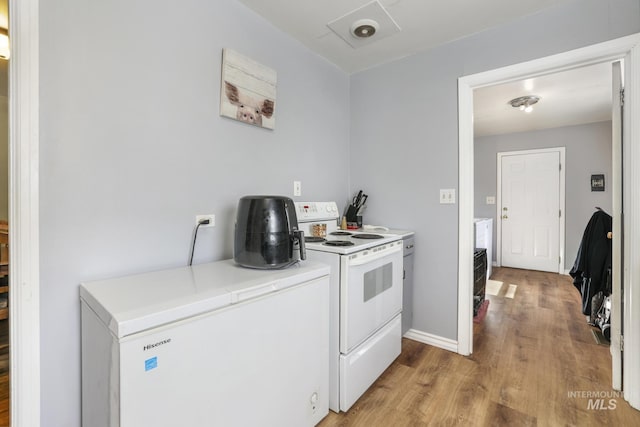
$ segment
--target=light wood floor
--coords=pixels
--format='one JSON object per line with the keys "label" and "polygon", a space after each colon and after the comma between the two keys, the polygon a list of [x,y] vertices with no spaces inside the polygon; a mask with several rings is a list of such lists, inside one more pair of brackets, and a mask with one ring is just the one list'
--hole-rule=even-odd
{"label": "light wood floor", "polygon": [[[568,277],[555,274],[503,268],[494,270],[492,279],[506,282],[498,296],[488,296],[490,303],[487,315],[482,324],[474,326],[474,354],[467,357],[403,338],[402,354],[354,405],[347,413],[336,414],[332,412],[318,425],[323,427],[334,426],[549,426],[640,426],[640,412],[631,408],[623,398],[611,394],[611,359],[608,347],[596,344],[589,326],[580,312],[579,295]],[[571,392],[607,393],[602,410],[589,407],[589,397],[577,397]],[[513,300],[504,296],[508,283],[518,286]],[[616,409],[609,409],[611,400]]]}

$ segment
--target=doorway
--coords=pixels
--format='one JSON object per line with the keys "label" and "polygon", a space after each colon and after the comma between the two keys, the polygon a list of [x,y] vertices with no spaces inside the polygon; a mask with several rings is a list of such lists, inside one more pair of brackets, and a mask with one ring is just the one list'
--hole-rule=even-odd
{"label": "doorway", "polygon": [[[465,355],[472,354],[472,320],[471,315],[473,272],[472,258],[468,255],[473,252],[473,204],[474,194],[473,163],[473,89],[485,86],[518,80],[598,63],[622,59],[629,65],[625,71],[626,83],[626,97],[633,99],[625,110],[624,149],[624,166],[640,162],[640,123],[633,123],[630,119],[636,112],[640,86],[640,69],[638,65],[640,35],[636,34],[596,45],[520,64],[460,78],[459,83],[459,210],[459,270],[458,353]],[[626,234],[635,235],[640,229],[640,209],[635,201],[640,187],[640,176],[631,174],[629,168],[625,167],[623,176],[625,208],[624,229]],[[625,305],[624,320],[626,360],[633,360],[640,348],[640,328],[627,326],[637,325],[640,317],[640,309],[631,301]],[[640,291],[640,284],[632,282],[629,275],[640,276],[640,265],[637,261],[640,249],[637,244],[629,244],[629,239],[625,239],[624,263],[625,267],[624,288],[624,294],[632,298]],[[633,407],[640,408],[640,368],[630,363],[624,366],[625,397]],[[615,221],[621,219],[618,212],[613,212]]]}
{"label": "doorway", "polygon": [[0,0],[0,162],[1,166],[0,181],[0,425],[10,425],[10,377],[9,373],[10,365],[9,361],[10,357],[9,300],[10,289],[9,284],[9,272],[10,268],[9,257],[9,175],[9,130],[8,126],[9,112],[9,95],[8,86],[10,49],[9,51],[8,34],[9,12],[7,0]]}

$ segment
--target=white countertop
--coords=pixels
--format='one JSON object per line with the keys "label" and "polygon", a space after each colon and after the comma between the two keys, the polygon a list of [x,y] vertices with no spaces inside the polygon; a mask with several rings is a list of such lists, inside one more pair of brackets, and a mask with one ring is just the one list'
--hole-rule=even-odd
{"label": "white countertop", "polygon": [[383,235],[391,235],[400,236],[402,239],[412,236],[416,233],[413,231],[400,229],[396,229],[372,225],[364,225],[363,227],[353,231],[359,231],[364,232],[375,233]]}

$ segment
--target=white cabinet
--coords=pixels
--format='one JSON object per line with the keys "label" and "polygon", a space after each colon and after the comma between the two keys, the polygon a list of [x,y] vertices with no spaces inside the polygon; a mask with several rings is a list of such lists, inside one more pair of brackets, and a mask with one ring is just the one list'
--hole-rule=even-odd
{"label": "white cabinet", "polygon": [[402,336],[412,327],[413,311],[413,288],[414,242],[413,234],[403,237],[403,298],[402,321]]}
{"label": "white cabinet", "polygon": [[474,218],[475,232],[475,248],[487,248],[487,279],[489,279],[492,273],[493,243],[493,218]]}

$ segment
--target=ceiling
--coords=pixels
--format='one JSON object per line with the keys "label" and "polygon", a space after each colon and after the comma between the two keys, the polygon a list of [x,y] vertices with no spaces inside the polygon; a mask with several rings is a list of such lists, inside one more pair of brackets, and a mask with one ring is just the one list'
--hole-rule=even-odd
{"label": "ceiling", "polygon": [[[483,136],[521,132],[611,120],[612,90],[612,72],[610,63],[603,63],[520,81],[482,88],[474,90],[474,136]],[[526,113],[508,104],[509,100],[526,95],[535,95],[541,98],[534,106],[532,112]]]}
{"label": "ceiling", "polygon": [[[537,12],[567,0],[428,0],[238,0],[281,30],[297,39],[310,49],[350,74],[402,58]],[[507,84],[474,90],[474,126],[476,136],[520,132],[609,120],[611,100],[611,80],[610,65],[604,64]],[[348,32],[353,22],[364,18],[374,18],[380,25],[376,35],[362,42]],[[525,113],[506,104],[510,99],[533,93],[541,97],[533,112]]]}
{"label": "ceiling", "polygon": [[[534,13],[567,0],[376,0],[238,0],[280,29],[297,39],[306,46],[348,73],[353,73],[404,57],[499,25],[517,18]],[[380,4],[401,30],[380,38],[373,35],[371,43],[355,48],[344,40],[355,39],[348,32],[341,37],[329,28],[328,24],[364,6],[369,6],[363,15],[356,13],[345,19],[350,23],[360,18],[370,18],[369,14],[376,13],[371,8],[371,2]],[[381,26],[379,33],[384,36],[384,22],[380,22]]]}

